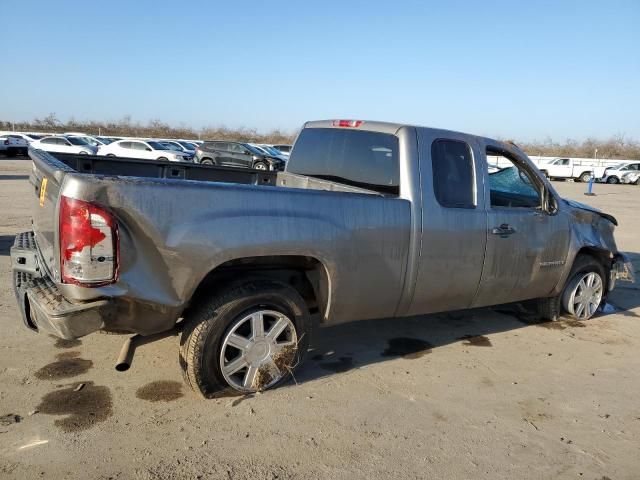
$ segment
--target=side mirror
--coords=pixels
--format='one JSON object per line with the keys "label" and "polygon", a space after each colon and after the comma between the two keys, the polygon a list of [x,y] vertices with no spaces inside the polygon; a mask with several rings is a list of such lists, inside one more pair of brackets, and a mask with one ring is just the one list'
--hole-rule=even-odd
{"label": "side mirror", "polygon": [[250,155],[251,153],[250,151],[245,149],[243,153],[246,155]]}
{"label": "side mirror", "polygon": [[148,151],[152,151],[152,150],[150,147],[146,147],[145,150]]}

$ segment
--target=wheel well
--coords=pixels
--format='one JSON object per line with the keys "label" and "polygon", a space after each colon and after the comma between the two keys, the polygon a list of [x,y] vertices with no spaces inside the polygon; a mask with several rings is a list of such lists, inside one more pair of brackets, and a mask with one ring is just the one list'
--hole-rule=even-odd
{"label": "wheel well", "polygon": [[611,252],[605,249],[594,247],[587,246],[582,248],[577,252],[576,258],[580,255],[590,256],[597,260],[603,267],[605,271],[605,280],[608,284],[608,280],[609,272],[611,270],[612,260]]}
{"label": "wheel well", "polygon": [[306,303],[311,313],[325,313],[329,297],[329,284],[327,271],[322,263],[313,257],[301,256],[260,256],[235,259],[224,263],[209,272],[197,287],[190,303],[194,304],[202,297],[209,297],[212,293],[233,284],[241,283],[260,278],[269,278],[283,282],[296,289]]}

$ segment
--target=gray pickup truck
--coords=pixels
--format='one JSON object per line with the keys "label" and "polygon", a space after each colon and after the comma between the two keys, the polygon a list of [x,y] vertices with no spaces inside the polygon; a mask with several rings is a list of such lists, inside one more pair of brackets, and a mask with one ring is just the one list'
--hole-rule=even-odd
{"label": "gray pickup truck", "polygon": [[[314,317],[323,325],[373,318],[398,317],[525,301],[536,307],[542,319],[555,320],[562,313],[584,321],[594,315],[618,279],[633,280],[633,268],[614,243],[615,218],[586,206],[561,199],[524,153],[512,144],[457,132],[389,123],[340,120],[308,122],[299,134],[284,173],[76,155],[49,154],[32,148],[33,171],[30,180],[34,190],[33,230],[18,235],[11,253],[16,295],[27,328],[71,339],[97,331],[128,332],[142,338],[180,330],[180,363],[189,386],[208,397],[227,387],[246,393],[272,387],[285,380],[302,361],[309,347]],[[489,172],[486,155],[502,157],[510,166]]]}

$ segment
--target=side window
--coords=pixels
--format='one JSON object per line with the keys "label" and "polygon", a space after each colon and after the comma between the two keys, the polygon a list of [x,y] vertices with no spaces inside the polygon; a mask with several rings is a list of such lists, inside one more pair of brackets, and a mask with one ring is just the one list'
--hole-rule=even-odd
{"label": "side window", "polygon": [[118,145],[119,147],[124,148],[126,149],[131,148],[131,142],[125,141],[118,143]]}
{"label": "side window", "polygon": [[51,138],[46,138],[42,140],[41,143],[46,144],[55,144],[55,139]]}
{"label": "side window", "polygon": [[131,142],[131,146],[130,148],[137,150],[146,150],[147,147],[148,146],[141,142]]}
{"label": "side window", "polygon": [[431,148],[434,193],[439,204],[444,207],[453,208],[475,208],[475,180],[473,159],[471,149],[468,144],[461,141],[441,139],[434,141]]}
{"label": "side window", "polygon": [[569,164],[569,159],[564,159],[561,161],[561,165],[566,166],[570,165]]}
{"label": "side window", "polygon": [[542,198],[539,187],[534,180],[535,176],[527,169],[509,157],[499,152],[487,150],[487,155],[499,155],[498,165],[502,168],[496,172],[489,174],[490,199],[492,207],[521,208],[537,209],[542,207]]}
{"label": "side window", "polygon": [[634,164],[631,166],[632,170],[636,170],[636,171],[640,170],[640,164]]}
{"label": "side window", "polygon": [[218,142],[216,143],[211,144],[211,148],[215,150],[223,151],[227,151],[228,150],[228,146],[226,143]]}
{"label": "side window", "polygon": [[237,153],[241,154],[244,153],[245,149],[242,145],[234,143],[233,143],[229,145],[229,150],[233,152],[233,153]]}

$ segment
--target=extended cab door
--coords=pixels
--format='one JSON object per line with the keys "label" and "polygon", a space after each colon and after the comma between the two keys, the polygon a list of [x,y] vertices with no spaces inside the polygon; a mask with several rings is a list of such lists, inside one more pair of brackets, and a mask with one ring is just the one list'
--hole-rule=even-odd
{"label": "extended cab door", "polygon": [[500,171],[492,173],[485,172],[485,197],[488,216],[486,255],[480,287],[472,306],[486,306],[547,296],[558,283],[566,262],[570,238],[569,224],[566,215],[558,210],[558,202],[526,156],[515,149],[506,150],[502,144],[492,144],[487,141],[485,154],[502,156],[498,164],[504,167]]}
{"label": "extended cab door", "polygon": [[417,128],[422,208],[422,236],[419,248],[419,264],[413,297],[408,314],[419,314],[466,308],[470,307],[477,291],[481,278],[487,238],[487,215],[482,182],[484,178],[485,160],[480,154],[476,138],[459,133]]}

